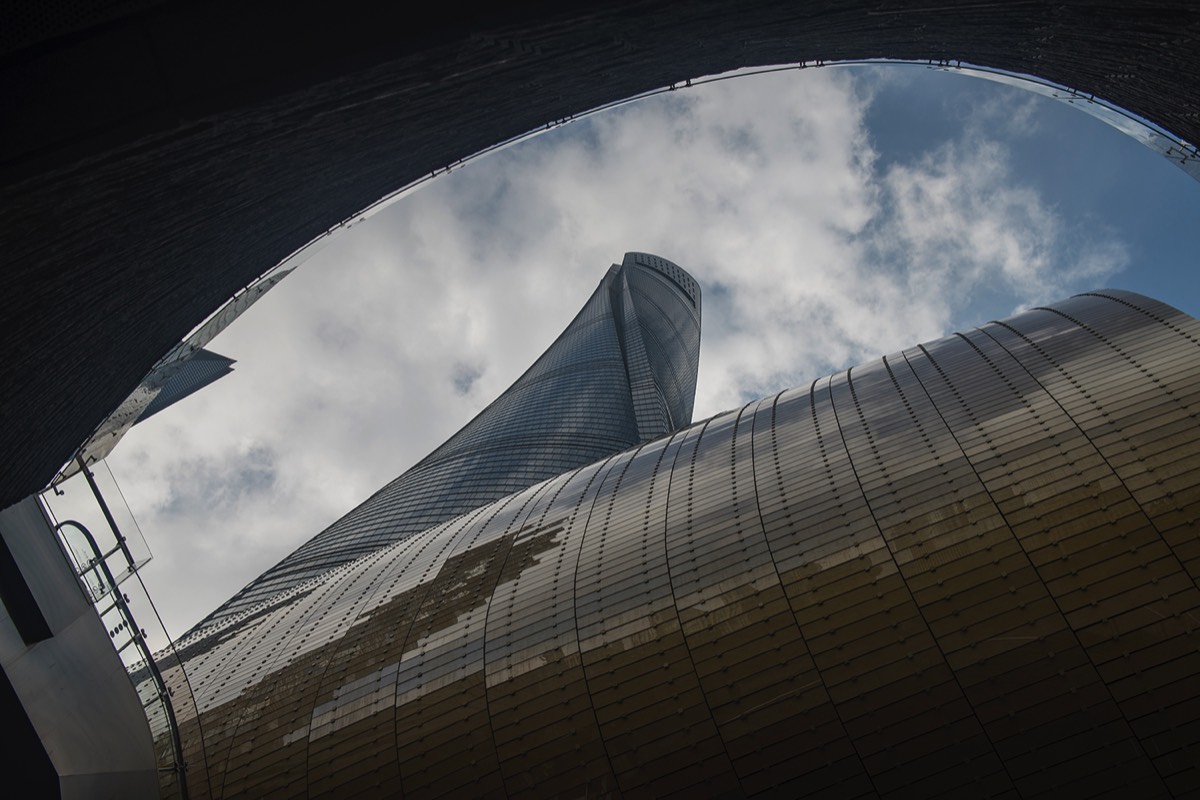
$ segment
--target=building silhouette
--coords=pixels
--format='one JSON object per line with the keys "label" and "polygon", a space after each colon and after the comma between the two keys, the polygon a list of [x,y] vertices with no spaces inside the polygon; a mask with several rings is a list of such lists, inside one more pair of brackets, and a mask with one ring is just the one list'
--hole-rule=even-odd
{"label": "building silhouette", "polygon": [[1122,291],[1080,296],[897,353],[655,438],[535,484],[377,549],[185,638],[161,666],[175,692],[191,797],[376,796],[960,796],[985,794],[1186,795],[1200,785],[1197,706],[1200,472],[1200,323],[1161,303]]}

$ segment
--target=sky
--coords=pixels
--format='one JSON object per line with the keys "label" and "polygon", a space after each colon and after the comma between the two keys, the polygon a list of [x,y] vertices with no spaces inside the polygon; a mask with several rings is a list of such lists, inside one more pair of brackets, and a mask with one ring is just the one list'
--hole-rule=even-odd
{"label": "sky", "polygon": [[[504,390],[549,345],[624,251],[641,250],[668,258],[692,273],[703,289],[703,329],[696,420],[855,364],[1077,292],[1109,286],[1143,292],[1200,316],[1200,277],[1193,265],[1200,248],[1200,183],[1137,142],[1072,107],[1011,86],[910,65],[810,69],[741,78],[665,93],[600,113],[487,156],[423,186],[329,242],[208,347],[238,360],[233,374],[132,429],[107,461],[155,559],[141,573],[170,634],[177,637],[236,591],[432,450]],[[156,648],[167,641],[144,621]]]}

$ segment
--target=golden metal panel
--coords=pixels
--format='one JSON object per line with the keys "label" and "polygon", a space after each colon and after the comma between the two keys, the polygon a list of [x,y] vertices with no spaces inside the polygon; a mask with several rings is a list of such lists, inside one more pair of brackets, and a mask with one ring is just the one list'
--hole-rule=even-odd
{"label": "golden metal panel", "polygon": [[911,349],[729,413],[507,498],[313,581],[277,606],[183,647],[196,706],[182,730],[213,796],[539,796],[860,795],[932,796],[1184,793],[1197,785],[1200,652],[1200,540],[1194,535],[1200,511],[1200,325],[1163,306],[1120,293],[1071,301]]}

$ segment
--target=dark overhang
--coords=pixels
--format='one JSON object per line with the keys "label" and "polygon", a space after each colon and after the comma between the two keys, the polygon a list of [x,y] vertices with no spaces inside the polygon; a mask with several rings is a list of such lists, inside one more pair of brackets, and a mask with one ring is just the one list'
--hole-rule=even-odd
{"label": "dark overhang", "polygon": [[570,9],[546,2],[517,3],[468,19],[457,6],[430,4],[417,14],[324,2],[144,2],[76,4],[53,0],[7,14],[0,38],[0,172],[3,269],[0,275],[6,382],[0,405],[4,451],[0,508],[40,489],[162,356],[223,302],[290,253],[389,192],[509,137],[616,100],[693,77],[756,65],[869,58],[955,60],[1037,76],[1095,95],[1148,119],[1188,142],[1200,142],[1200,108],[1195,77],[1200,58],[1200,12],[1186,0],[1098,5],[1088,2],[922,2],[918,0],[834,0],[665,3],[600,0]]}

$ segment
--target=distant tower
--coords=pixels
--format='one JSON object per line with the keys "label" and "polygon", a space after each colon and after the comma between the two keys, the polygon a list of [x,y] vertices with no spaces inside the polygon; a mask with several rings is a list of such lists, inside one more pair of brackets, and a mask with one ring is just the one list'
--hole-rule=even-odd
{"label": "distant tower", "polygon": [[689,274],[667,259],[642,253],[626,253],[622,265],[613,265],[580,311],[549,349],[505,392],[439,448],[254,581],[197,626],[197,630],[255,606],[275,594],[371,552],[529,486],[690,424],[698,364],[701,312],[699,286]]}

